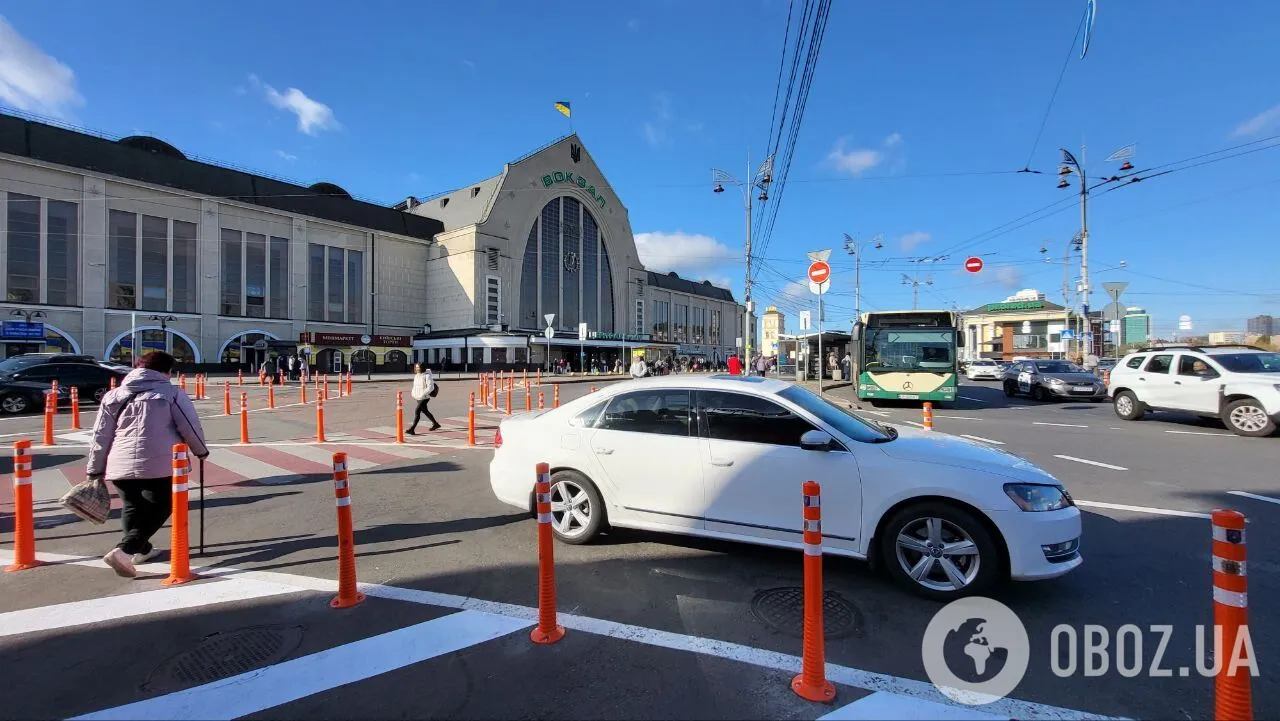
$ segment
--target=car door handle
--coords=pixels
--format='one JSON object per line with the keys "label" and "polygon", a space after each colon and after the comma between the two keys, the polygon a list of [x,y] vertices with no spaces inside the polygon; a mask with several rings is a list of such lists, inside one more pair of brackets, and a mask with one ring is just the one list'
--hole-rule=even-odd
{"label": "car door handle", "polygon": [[717,459],[711,459],[711,464],[715,466],[726,467],[732,466],[735,462],[733,460]]}
{"label": "car door handle", "polygon": [[614,451],[610,448],[594,448],[595,453],[602,455],[611,455]]}
{"label": "car door handle", "polygon": [[1174,384],[1180,385],[1182,384],[1181,381],[1174,381]]}

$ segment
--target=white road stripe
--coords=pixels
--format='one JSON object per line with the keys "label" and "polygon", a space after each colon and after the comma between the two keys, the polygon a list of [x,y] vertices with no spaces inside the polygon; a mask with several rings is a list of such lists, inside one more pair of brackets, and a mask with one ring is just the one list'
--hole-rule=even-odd
{"label": "white road stripe", "polygon": [[980,418],[959,416],[945,415],[937,415],[938,418],[942,418],[958,420],[964,420],[979,421],[984,420]]}
{"label": "white road stripe", "polygon": [[296,593],[299,589],[293,586],[248,579],[233,578],[138,593],[128,593],[100,598],[21,610],[0,614],[0,637],[106,622],[148,614],[198,607],[225,602],[246,600],[288,593]]}
{"label": "white road stripe", "polygon": [[1032,422],[1032,425],[1064,427],[1084,428],[1088,428],[1087,425],[1044,422]]}
{"label": "white road stripe", "polygon": [[211,454],[207,462],[225,469],[242,476],[247,480],[266,484],[283,483],[302,477],[299,473],[277,467],[266,462],[234,452],[223,452]]}
{"label": "white road stripe", "polygon": [[1207,519],[1211,518],[1210,514],[1204,513],[1130,505],[1082,500],[1077,499],[1075,502],[1077,506],[1126,511],[1149,514],[1192,518]]}
{"label": "white road stripe", "polygon": [[1125,471],[1129,470],[1128,468],[1096,461],[1089,460],[1067,455],[1055,454],[1056,458],[1078,462],[1104,468],[1121,471]]}
{"label": "white road stripe", "polygon": [[[317,445],[288,445],[277,447],[279,451],[306,460],[331,467],[333,452]],[[347,465],[349,470],[357,471],[377,466],[376,463],[348,456]]]}
{"label": "white road stripe", "polygon": [[888,412],[865,409],[862,409],[857,412],[872,414],[887,417],[892,415]]}
{"label": "white road stripe", "polygon": [[989,401],[981,399],[965,396],[959,396],[959,398],[979,403],[985,404],[989,404]]}
{"label": "white road stripe", "polygon": [[902,422],[910,424],[923,429],[925,426],[921,423],[913,421],[908,420],[896,421],[898,422]]}
{"label": "white road stripe", "polygon": [[1275,504],[1280,504],[1280,499],[1242,491],[1234,491],[1228,491],[1228,494],[1244,497]]}
{"label": "white road stripe", "polygon": [[1004,445],[1004,442],[995,440],[973,435],[965,434],[959,434],[963,437],[982,442],[990,444],[999,445]]}
{"label": "white road stripe", "polygon": [[78,717],[82,719],[233,719],[267,710],[305,697],[369,678],[504,636],[530,626],[530,621],[472,611],[462,611],[449,615],[196,687]]}
{"label": "white road stripe", "polygon": [[1172,434],[1193,435],[1221,437],[1234,437],[1234,434],[1227,433],[1205,432],[1171,430],[1167,430],[1164,432]]}
{"label": "white road stripe", "polygon": [[980,711],[975,708],[941,704],[882,691],[877,691],[819,717],[818,721],[884,721],[897,719],[926,720],[931,719],[967,721],[1007,721],[1009,717]]}

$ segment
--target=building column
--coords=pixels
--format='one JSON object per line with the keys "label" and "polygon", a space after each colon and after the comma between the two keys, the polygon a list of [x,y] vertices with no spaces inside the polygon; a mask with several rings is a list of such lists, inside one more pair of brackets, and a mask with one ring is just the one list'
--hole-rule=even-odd
{"label": "building column", "polygon": [[220,270],[221,247],[219,205],[215,200],[202,199],[200,217],[197,233],[197,307],[201,313],[198,339],[202,360],[207,363],[218,363],[222,361],[218,353],[224,339],[220,337],[220,325],[218,318],[221,297]]}
{"label": "building column", "polygon": [[[105,358],[107,341],[104,309],[106,305],[109,239],[108,234],[108,213],[105,180],[85,175],[83,179],[82,212],[80,239],[82,277],[79,284],[80,301],[82,308],[82,337],[78,339],[82,352]],[[102,242],[85,242],[86,238],[100,239]]]}

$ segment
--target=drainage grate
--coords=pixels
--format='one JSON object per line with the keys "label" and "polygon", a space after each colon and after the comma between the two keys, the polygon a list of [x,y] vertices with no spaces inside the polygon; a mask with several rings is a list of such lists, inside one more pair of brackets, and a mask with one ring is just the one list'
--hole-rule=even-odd
{"label": "drainage grate", "polygon": [[171,657],[152,672],[143,687],[147,691],[168,691],[212,682],[264,667],[282,661],[295,651],[302,641],[303,630],[301,626],[273,626],[269,627],[253,627],[218,633],[208,636],[193,648]]}
{"label": "drainage grate", "polygon": [[[798,637],[803,635],[803,604],[804,595],[802,587],[789,586],[762,590],[757,593],[751,603],[751,614],[765,625],[779,632]],[[861,612],[850,602],[837,593],[826,590],[823,601],[824,615],[824,638],[836,638],[852,635],[859,638],[863,635],[863,618]]]}

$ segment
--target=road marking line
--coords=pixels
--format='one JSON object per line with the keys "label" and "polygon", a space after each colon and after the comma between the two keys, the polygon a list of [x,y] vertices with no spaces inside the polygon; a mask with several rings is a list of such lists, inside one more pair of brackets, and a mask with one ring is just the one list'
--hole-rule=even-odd
{"label": "road marking line", "polygon": [[965,396],[958,396],[962,399],[984,404],[988,404],[991,402],[986,400]]}
{"label": "road marking line", "polygon": [[1275,498],[1243,491],[1228,491],[1228,494],[1244,497],[1276,504],[1280,504],[1280,499]]}
{"label": "road marking line", "polygon": [[963,437],[971,439],[985,443],[997,445],[1004,445],[1004,442],[995,440],[973,435],[965,434],[959,434]]}
{"label": "road marking line", "polygon": [[1186,511],[1119,504],[1082,500],[1075,500],[1076,506],[1136,512],[1159,515],[1205,519],[1211,518],[1211,514]]}
{"label": "road marking line", "polygon": [[189,608],[195,608],[217,603],[246,600],[300,591],[296,586],[239,578],[231,578],[214,582],[136,593],[128,593],[100,598],[27,609],[0,614],[0,636],[8,636],[98,623],[143,615]]}
{"label": "road marking line", "polygon": [[1044,422],[1032,422],[1032,425],[1065,427],[1084,428],[1088,428],[1087,425]]}
{"label": "road marking line", "polygon": [[1078,462],[1104,468],[1121,471],[1126,471],[1130,469],[1124,467],[1080,458],[1066,455],[1054,454],[1056,458]]}
{"label": "road marking line", "polygon": [[978,421],[985,420],[980,418],[959,416],[945,415],[938,415],[937,418],[942,418],[958,420],[965,420]]}
{"label": "road marking line", "polygon": [[932,719],[982,721],[1007,721],[1010,717],[983,712],[971,707],[961,707],[941,704],[882,691],[877,691],[819,717],[818,721],[869,721],[887,719]]}
{"label": "road marking line", "polygon": [[[799,657],[720,640],[677,633],[571,614],[561,613],[558,619],[565,627],[643,644],[733,660],[761,667],[796,673],[802,664]],[[436,592],[361,582],[358,587],[361,592],[380,598],[487,613],[526,621],[526,627],[536,621],[539,612],[536,608]],[[931,683],[827,663],[828,680],[873,691],[885,691],[959,708]],[[267,571],[254,571],[229,567],[193,568],[194,573],[207,577],[231,576],[293,586],[300,589],[332,593],[337,591],[337,580]],[[1027,719],[1110,719],[1117,718],[1015,699],[1004,698],[984,706],[988,711],[1012,718]],[[101,558],[37,552],[39,560],[106,569]],[[168,572],[168,565],[143,563],[138,570],[161,573]],[[0,562],[11,563],[12,551],[0,549]]]}
{"label": "road marking line", "polygon": [[[298,446],[275,446],[281,452],[309,461],[332,467],[332,452],[314,445],[300,445]],[[347,465],[349,470],[358,471],[377,466],[379,464],[348,456]]]}
{"label": "road marking line", "polygon": [[[294,471],[283,469],[259,459],[237,452],[220,452],[215,456],[211,454],[208,460],[208,464],[218,466],[232,473],[259,484],[283,484],[301,478],[301,474]],[[246,446],[240,445],[241,450]]]}
{"label": "road marking line", "polygon": [[438,618],[185,690],[76,717],[80,719],[233,719],[270,709],[299,699],[383,674],[423,661],[502,637],[530,626],[531,621],[472,611],[461,611]]}
{"label": "road marking line", "polygon": [[867,413],[885,417],[891,416],[891,414],[887,412],[865,409],[861,409],[857,412]]}
{"label": "road marking line", "polygon": [[1221,437],[1234,437],[1234,434],[1227,433],[1205,432],[1184,431],[1174,430],[1167,430],[1164,432],[1173,434],[1194,435]]}
{"label": "road marking line", "polygon": [[925,426],[921,423],[913,421],[907,420],[902,420],[901,422],[907,423],[923,429]]}

